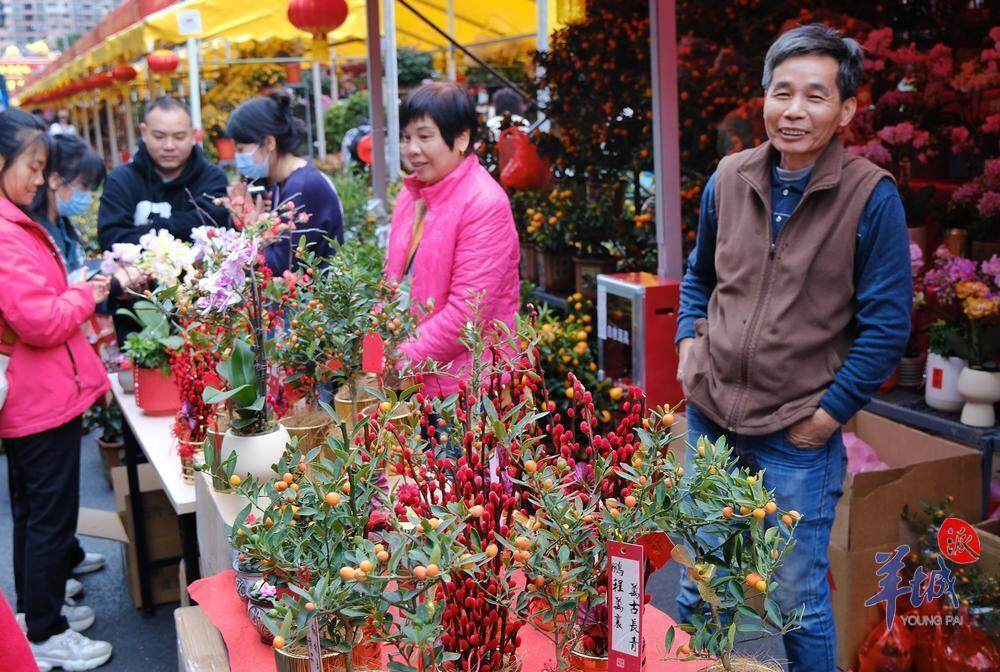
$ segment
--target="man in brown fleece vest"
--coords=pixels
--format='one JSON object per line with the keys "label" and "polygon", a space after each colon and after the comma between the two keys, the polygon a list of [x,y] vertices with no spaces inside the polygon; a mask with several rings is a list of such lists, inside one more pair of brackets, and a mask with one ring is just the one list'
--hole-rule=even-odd
{"label": "man in brown fleece vest", "polygon": [[[703,191],[698,236],[682,286],[678,325],[679,377],[685,390],[690,444],[703,434],[714,441],[723,433],[749,467],[765,469],[764,488],[773,489],[779,506],[804,514],[795,535],[797,544],[771,582],[769,592],[786,614],[801,610],[801,628],[783,637],[792,672],[834,672],[835,636],[827,574],[830,533],[847,463],[840,429],[895,369],[908,337],[912,293],[906,225],[902,205],[891,174],[844,149],[837,135],[853,118],[863,53],[857,43],[817,23],[787,31],[768,49],[764,71],[766,144],[724,158]],[[684,578],[678,603],[685,621],[698,609],[698,590]],[[770,514],[764,524],[788,529]]]}

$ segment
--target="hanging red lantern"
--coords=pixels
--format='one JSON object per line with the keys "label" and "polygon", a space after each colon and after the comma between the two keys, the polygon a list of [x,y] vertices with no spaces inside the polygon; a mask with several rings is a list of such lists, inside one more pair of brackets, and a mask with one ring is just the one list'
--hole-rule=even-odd
{"label": "hanging red lantern", "polygon": [[163,74],[172,72],[176,70],[179,64],[179,56],[174,52],[170,50],[157,50],[146,56],[146,60],[150,71]]}
{"label": "hanging red lantern", "polygon": [[110,73],[106,72],[98,72],[93,77],[96,85],[95,88],[106,88],[112,86],[114,83],[114,79]]}
{"label": "hanging red lantern", "polygon": [[326,34],[342,25],[347,18],[348,8],[346,0],[289,0],[287,15],[290,22],[296,27],[313,35],[313,58],[319,60],[326,60],[329,56],[329,50],[326,40]]}
{"label": "hanging red lantern", "polygon": [[115,81],[124,83],[136,79],[137,75],[137,71],[132,66],[121,64],[114,67],[111,71],[111,76]]}

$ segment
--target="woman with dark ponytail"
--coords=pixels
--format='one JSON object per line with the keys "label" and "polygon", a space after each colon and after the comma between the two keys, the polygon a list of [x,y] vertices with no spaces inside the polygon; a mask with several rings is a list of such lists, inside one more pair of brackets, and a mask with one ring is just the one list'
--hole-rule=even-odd
{"label": "woman with dark ponytail", "polygon": [[[236,167],[248,181],[265,183],[269,190],[268,198],[253,198],[254,208],[264,209],[268,200],[271,208],[277,208],[287,202],[294,203],[297,212],[308,214],[309,220],[277,242],[265,248],[265,258],[272,271],[279,275],[295,265],[292,256],[292,241],[297,242],[304,235],[313,252],[321,256],[331,256],[335,251],[335,246],[343,242],[343,211],[336,191],[330,179],[308,161],[296,155],[305,134],[304,124],[292,114],[289,97],[283,93],[273,93],[266,97],[254,98],[237,108],[230,117],[226,131],[236,145]],[[230,188],[230,198],[247,197],[247,183],[240,183]]]}

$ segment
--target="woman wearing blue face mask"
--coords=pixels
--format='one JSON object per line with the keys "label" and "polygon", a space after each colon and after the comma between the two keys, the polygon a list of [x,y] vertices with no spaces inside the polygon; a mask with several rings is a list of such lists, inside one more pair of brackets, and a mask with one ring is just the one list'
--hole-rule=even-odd
{"label": "woman wearing blue face mask", "polygon": [[85,253],[82,239],[71,219],[89,213],[94,199],[94,192],[103,181],[106,171],[103,161],[95,151],[80,137],[73,135],[58,135],[47,138],[48,158],[45,174],[47,188],[39,189],[31,207],[33,217],[52,237],[62,256],[70,281],[78,280],[84,272]]}
{"label": "woman wearing blue face mask", "polygon": [[[343,211],[336,191],[330,179],[311,163],[296,154],[304,138],[304,125],[291,113],[289,97],[282,93],[273,93],[267,97],[255,98],[243,104],[232,113],[226,130],[236,145],[236,167],[246,180],[267,187],[264,196],[253,198],[254,207],[260,210],[267,207],[276,208],[287,202],[293,203],[297,212],[308,215],[309,221],[264,249],[266,263],[278,275],[296,266],[292,254],[293,245],[304,235],[313,252],[320,256],[330,256],[343,241]],[[243,182],[229,188],[229,198],[248,197],[248,184]]]}

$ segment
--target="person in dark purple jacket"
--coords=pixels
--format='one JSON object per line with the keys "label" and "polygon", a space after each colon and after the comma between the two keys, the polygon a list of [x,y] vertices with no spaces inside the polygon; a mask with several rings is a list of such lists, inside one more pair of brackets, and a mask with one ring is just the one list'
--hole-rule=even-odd
{"label": "person in dark purple jacket", "polygon": [[[266,184],[269,193],[265,199],[258,199],[258,208],[266,201],[274,209],[289,201],[293,203],[298,211],[309,215],[308,223],[298,225],[297,229],[265,248],[265,259],[270,269],[277,275],[295,267],[292,249],[304,235],[313,252],[321,256],[331,256],[343,241],[343,210],[336,190],[330,179],[307,160],[297,155],[304,133],[303,123],[292,115],[289,97],[283,93],[273,93],[266,97],[258,97],[244,103],[231,114],[226,131],[234,141],[236,148],[236,167],[250,184]],[[242,182],[230,187],[229,197],[247,196],[248,182]]]}

